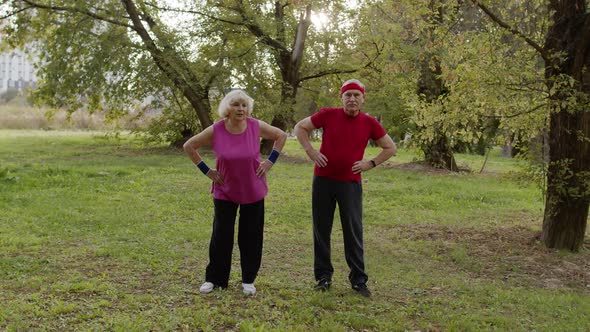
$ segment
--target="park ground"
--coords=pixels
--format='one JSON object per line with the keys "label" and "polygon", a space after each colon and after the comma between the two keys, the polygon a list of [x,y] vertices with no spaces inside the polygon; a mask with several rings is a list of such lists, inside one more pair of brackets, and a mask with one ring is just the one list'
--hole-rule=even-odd
{"label": "park ground", "polygon": [[[203,280],[212,220],[212,205],[207,178],[201,175],[181,151],[158,145],[149,145],[132,136],[80,131],[0,130],[0,330],[186,331],[470,331],[493,330],[522,331],[590,331],[590,240],[579,253],[546,249],[539,240],[543,209],[543,194],[523,161],[504,158],[494,149],[482,173],[483,156],[457,155],[459,164],[472,172],[451,173],[424,168],[413,150],[401,149],[397,157],[364,175],[365,254],[372,299],[361,298],[349,288],[340,227],[336,221],[333,236],[334,285],[329,293],[313,292],[310,199],[312,166],[294,140],[289,140],[283,154],[268,176],[270,192],[266,200],[265,240],[262,267],[256,283],[259,292],[252,298],[241,294],[238,251],[236,245],[229,289],[203,295],[197,292]],[[379,152],[374,148],[368,148],[368,157]],[[214,156],[204,153],[210,166]]]}

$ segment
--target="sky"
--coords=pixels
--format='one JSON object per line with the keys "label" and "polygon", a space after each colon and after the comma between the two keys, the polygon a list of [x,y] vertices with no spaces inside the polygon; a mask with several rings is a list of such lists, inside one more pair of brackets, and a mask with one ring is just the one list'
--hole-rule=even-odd
{"label": "sky", "polygon": [[[178,25],[186,24],[186,22],[190,22],[192,15],[184,15],[180,13],[172,13],[168,14],[164,14],[165,21],[169,22],[169,25]],[[195,1],[191,0],[160,0],[161,3],[170,8],[194,8],[192,4]],[[324,26],[327,22],[328,18],[327,15],[321,12],[315,11],[312,10],[312,21],[315,26],[320,27]],[[356,8],[360,6],[360,0],[347,0],[349,8]]]}

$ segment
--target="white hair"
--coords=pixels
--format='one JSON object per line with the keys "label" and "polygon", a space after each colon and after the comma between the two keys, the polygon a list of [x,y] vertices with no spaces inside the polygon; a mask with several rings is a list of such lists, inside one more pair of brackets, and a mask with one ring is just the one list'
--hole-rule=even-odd
{"label": "white hair", "polygon": [[247,116],[250,116],[253,110],[254,100],[243,91],[238,89],[229,92],[225,96],[220,103],[218,109],[218,113],[221,118],[226,118],[231,108],[232,103],[237,102],[245,102],[247,110]]}
{"label": "white hair", "polygon": [[365,88],[364,84],[357,79],[349,79],[342,84],[341,88],[351,83],[355,83],[362,87],[364,90]]}

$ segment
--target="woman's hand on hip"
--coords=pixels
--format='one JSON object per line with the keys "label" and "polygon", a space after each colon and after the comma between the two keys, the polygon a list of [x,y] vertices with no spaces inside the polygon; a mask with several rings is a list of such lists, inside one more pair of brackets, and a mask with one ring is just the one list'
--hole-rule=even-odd
{"label": "woman's hand on hip", "polygon": [[260,163],[256,171],[256,175],[259,177],[261,177],[263,176],[272,168],[273,164],[273,163],[268,160],[264,160],[264,161]]}
{"label": "woman's hand on hip", "polygon": [[207,175],[215,184],[219,185],[223,185],[224,183],[224,179],[222,175],[217,170],[213,169],[211,169],[207,174]]}

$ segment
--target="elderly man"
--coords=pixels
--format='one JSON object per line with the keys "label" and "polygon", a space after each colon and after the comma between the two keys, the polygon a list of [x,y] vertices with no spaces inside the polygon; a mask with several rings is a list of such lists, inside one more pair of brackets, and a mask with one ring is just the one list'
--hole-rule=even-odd
{"label": "elderly man", "polygon": [[[365,87],[359,80],[351,79],[343,83],[340,92],[343,107],[335,108],[323,108],[317,113],[298,122],[294,131],[297,138],[311,160],[315,162],[312,190],[312,205],[314,248],[314,273],[317,284],[314,289],[325,292],[330,288],[333,271],[330,254],[331,247],[330,240],[336,204],[338,204],[344,239],[345,257],[350,270],[349,279],[353,289],[365,298],[371,295],[367,285],[368,276],[365,272],[364,259],[362,213],[362,184],[361,173],[374,168],[394,155],[396,151],[396,145],[377,120],[361,111],[365,98]],[[371,160],[362,159],[369,139],[373,139],[382,150]],[[318,127],[323,129],[320,151],[314,149],[309,141],[309,134]]]}

